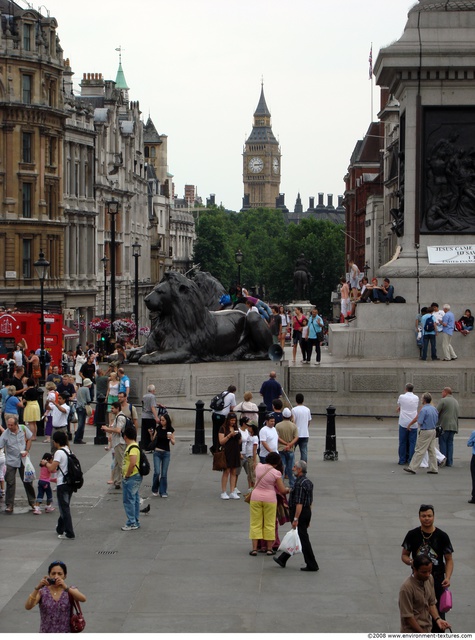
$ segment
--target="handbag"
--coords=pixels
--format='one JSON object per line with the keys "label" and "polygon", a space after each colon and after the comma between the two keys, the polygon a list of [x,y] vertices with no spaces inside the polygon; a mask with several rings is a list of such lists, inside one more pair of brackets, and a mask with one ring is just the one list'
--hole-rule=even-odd
{"label": "handbag", "polygon": [[451,610],[452,608],[452,594],[450,590],[449,589],[445,589],[442,593],[440,598],[439,605],[439,610],[441,613],[445,613]]}
{"label": "handbag", "polygon": [[290,522],[290,512],[288,503],[286,498],[280,494],[277,494],[277,505],[276,516],[280,526],[286,523],[286,522]]}
{"label": "handbag", "polygon": [[81,607],[79,602],[73,598],[71,594],[69,594],[71,608],[70,629],[71,633],[78,633],[83,631],[86,625],[86,622],[82,613]]}
{"label": "handbag", "polygon": [[78,423],[78,418],[77,413],[75,408],[71,413],[70,422],[71,423],[75,424]]}
{"label": "handbag", "polygon": [[218,471],[224,471],[227,467],[226,462],[226,458],[225,453],[223,448],[219,448],[218,450],[213,453],[213,465],[212,469]]}
{"label": "handbag", "polygon": [[86,404],[85,407],[86,416],[89,417],[92,415],[92,406],[90,404]]}

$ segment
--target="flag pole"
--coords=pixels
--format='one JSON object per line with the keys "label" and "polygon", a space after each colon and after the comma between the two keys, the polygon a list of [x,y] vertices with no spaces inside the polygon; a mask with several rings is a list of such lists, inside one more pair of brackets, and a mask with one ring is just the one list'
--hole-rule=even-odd
{"label": "flag pole", "polygon": [[371,45],[369,56],[369,77],[371,84],[370,98],[371,102],[370,108],[371,122],[372,124],[373,120],[373,71],[372,50],[372,42]]}

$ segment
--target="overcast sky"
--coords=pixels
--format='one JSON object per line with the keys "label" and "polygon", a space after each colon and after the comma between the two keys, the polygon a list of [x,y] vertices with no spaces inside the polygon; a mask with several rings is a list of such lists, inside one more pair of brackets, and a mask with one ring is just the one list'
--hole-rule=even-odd
{"label": "overcast sky", "polygon": [[[115,80],[118,64],[117,46],[123,46],[122,63],[132,100],[139,100],[144,120],[151,116],[159,133],[168,134],[168,159],[178,195],[182,197],[185,184],[195,184],[204,202],[210,193],[215,193],[217,203],[234,210],[241,209],[243,196],[242,165],[243,145],[252,128],[253,115],[259,99],[262,76],[266,100],[272,115],[272,128],[282,147],[282,178],[280,190],[286,194],[286,204],[292,211],[298,191],[307,209],[309,196],[333,193],[334,199],[344,191],[343,180],[354,145],[365,134],[371,120],[371,85],[368,68],[369,50],[373,42],[373,65],[381,48],[398,39],[404,30],[409,9],[416,3],[412,0],[178,0],[80,0],[48,0],[45,5],[58,22],[61,44],[75,74],[76,93],[84,71],[102,73],[105,78]],[[379,109],[379,88],[374,85],[373,120]]]}

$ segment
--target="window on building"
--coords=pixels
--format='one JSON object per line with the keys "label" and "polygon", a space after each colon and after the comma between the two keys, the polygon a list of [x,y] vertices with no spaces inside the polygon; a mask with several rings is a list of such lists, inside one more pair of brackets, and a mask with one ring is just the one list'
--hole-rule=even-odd
{"label": "window on building", "polygon": [[46,144],[46,166],[52,166],[55,164],[56,154],[56,138],[52,137],[48,137]]}
{"label": "window on building", "polygon": [[31,25],[27,24],[23,24],[23,47],[25,51],[31,51]]}
{"label": "window on building", "polygon": [[22,183],[22,217],[27,218],[31,218],[32,214],[32,183]]}
{"label": "window on building", "polygon": [[22,74],[22,96],[24,104],[31,104],[32,98],[32,76],[27,74]]}
{"label": "window on building", "polygon": [[148,158],[149,156],[149,147],[147,146],[145,146],[144,153],[145,157]]}
{"label": "window on building", "polygon": [[33,134],[29,132],[22,132],[22,161],[25,163],[32,163],[32,146]]}
{"label": "window on building", "polygon": [[32,239],[24,239],[22,242],[22,273],[24,279],[30,279],[32,276],[32,261],[31,257],[32,245]]}

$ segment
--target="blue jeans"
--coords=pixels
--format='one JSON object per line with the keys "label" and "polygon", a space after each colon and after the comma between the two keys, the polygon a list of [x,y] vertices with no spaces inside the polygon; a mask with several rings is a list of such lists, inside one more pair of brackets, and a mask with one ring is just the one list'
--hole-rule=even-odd
{"label": "blue jeans", "polygon": [[139,492],[142,480],[142,476],[138,473],[128,478],[122,478],[123,500],[124,509],[127,517],[126,525],[130,526],[135,525],[139,525],[140,507],[140,499]]}
{"label": "blue jeans", "polygon": [[170,452],[166,451],[154,451],[153,457],[154,471],[152,486],[152,492],[155,493],[159,492],[161,496],[167,493],[167,473],[170,461]]}
{"label": "blue jeans", "polygon": [[300,459],[306,462],[307,462],[308,448],[308,442],[309,438],[307,437],[300,437],[297,443],[298,446],[300,451]]}
{"label": "blue jeans", "polygon": [[406,428],[399,425],[399,448],[398,452],[399,458],[399,464],[402,465],[410,462],[412,458],[414,452],[417,439],[417,428],[408,430]]}
{"label": "blue jeans", "polygon": [[68,538],[74,538],[75,536],[72,523],[72,519],[70,509],[70,499],[71,501],[72,490],[70,486],[65,484],[61,484],[57,486],[57,497],[59,513],[58,523],[56,529],[57,533],[61,534],[65,533]]}
{"label": "blue jeans", "polygon": [[295,480],[292,469],[294,465],[294,451],[281,451],[279,452],[284,468],[284,473],[288,478],[289,482],[289,486],[292,488],[294,486]]}
{"label": "blue jeans", "polygon": [[79,441],[83,440],[85,427],[86,417],[86,409],[83,407],[78,407],[76,408],[78,418],[77,429],[75,434],[74,441],[76,443]]}
{"label": "blue jeans", "polygon": [[447,459],[446,466],[453,466],[453,446],[455,431],[444,431],[439,438],[439,448],[441,452]]}
{"label": "blue jeans", "polygon": [[430,341],[431,347],[431,357],[433,360],[437,358],[436,345],[436,338],[435,334],[433,335],[429,334],[428,336],[427,334],[423,336],[423,343],[422,360],[426,360],[427,358],[428,345]]}
{"label": "blue jeans", "polygon": [[42,503],[44,495],[46,494],[47,503],[48,505],[52,503],[53,499],[52,491],[51,487],[50,482],[42,480],[38,480],[37,503]]}

